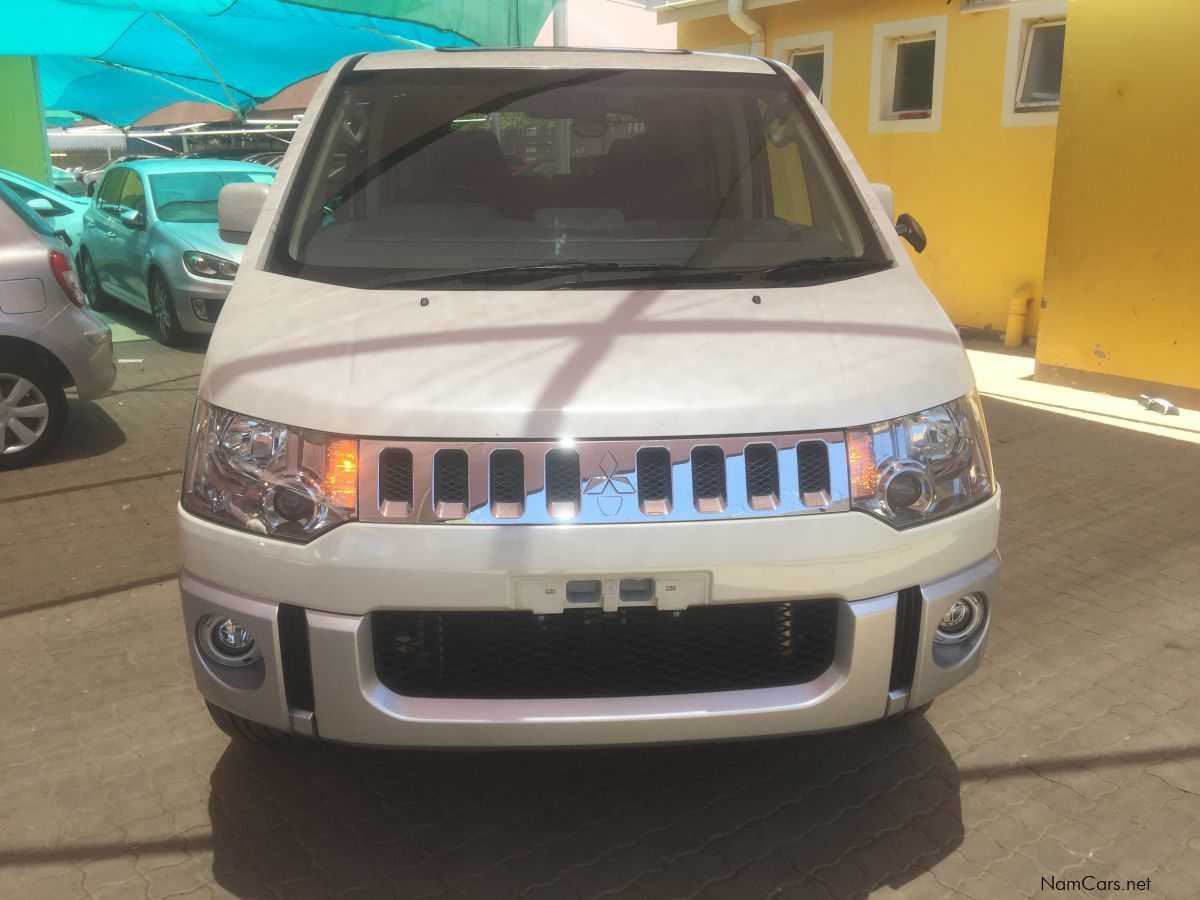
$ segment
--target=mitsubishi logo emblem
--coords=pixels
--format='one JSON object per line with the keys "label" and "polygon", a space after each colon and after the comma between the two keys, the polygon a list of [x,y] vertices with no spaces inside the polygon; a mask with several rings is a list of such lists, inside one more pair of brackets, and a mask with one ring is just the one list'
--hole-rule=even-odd
{"label": "mitsubishi logo emblem", "polygon": [[635,489],[626,476],[618,474],[618,463],[610,451],[606,451],[599,465],[600,474],[591,476],[588,481],[584,493],[594,497],[601,513],[606,516],[618,515],[623,503],[623,496],[635,493]]}

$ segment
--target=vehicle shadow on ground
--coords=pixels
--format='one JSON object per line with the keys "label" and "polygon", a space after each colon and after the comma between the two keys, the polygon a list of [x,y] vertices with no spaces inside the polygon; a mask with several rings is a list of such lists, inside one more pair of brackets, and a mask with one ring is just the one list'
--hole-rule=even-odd
{"label": "vehicle shadow on ground", "polygon": [[764,741],[618,749],[503,751],[382,751],[299,742],[286,746],[230,745],[210,776],[214,878],[234,895],[335,896],[358,891],[373,896],[585,896],[599,895],[674,896],[705,890],[709,896],[760,897],[784,888],[823,888],[836,897],[860,896],[881,885],[902,886],[958,847],[963,837],[957,768],[937,734],[923,717],[841,733]]}
{"label": "vehicle shadow on ground", "polygon": [[[117,304],[111,308],[97,314],[100,318],[111,326],[122,327],[136,333],[142,339],[155,341],[154,323],[150,314],[121,303]],[[182,352],[203,354],[208,349],[209,335],[185,334],[183,340],[179,345],[171,348]],[[130,348],[121,346],[135,341],[123,340],[117,337],[115,341],[114,352],[117,356],[128,355],[133,352]]]}
{"label": "vehicle shadow on ground", "polygon": [[126,441],[125,433],[117,422],[100,406],[92,401],[69,399],[67,419],[58,443],[43,457],[29,467],[46,466],[65,461],[101,456],[123,445]]}

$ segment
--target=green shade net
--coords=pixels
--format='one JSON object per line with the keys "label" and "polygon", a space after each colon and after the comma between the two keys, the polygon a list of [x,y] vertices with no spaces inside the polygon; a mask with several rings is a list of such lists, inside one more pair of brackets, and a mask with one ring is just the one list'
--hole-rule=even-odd
{"label": "green shade net", "polygon": [[159,108],[185,100],[211,102],[242,113],[303,78],[325,71],[338,59],[356,52],[463,46],[518,46],[532,44],[553,7],[553,0],[215,0],[42,0],[19,4],[11,1],[4,6],[0,54],[31,55],[39,59],[44,106],[60,120],[68,113],[126,127]]}

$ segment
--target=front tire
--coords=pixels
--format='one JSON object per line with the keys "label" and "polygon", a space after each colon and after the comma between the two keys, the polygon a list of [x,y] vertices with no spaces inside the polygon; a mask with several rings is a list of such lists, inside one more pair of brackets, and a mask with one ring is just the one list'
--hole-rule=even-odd
{"label": "front tire", "polygon": [[230,712],[205,700],[206,705],[211,718],[220,730],[235,740],[258,743],[279,742],[289,740],[290,736],[283,732],[260,724]]}
{"label": "front tire", "polygon": [[94,263],[85,248],[80,251],[80,267],[83,280],[83,285],[88,307],[94,311],[101,312],[109,311],[115,308],[117,304],[115,298],[105,292],[101,286],[97,271]]}
{"label": "front tire", "polygon": [[67,407],[65,393],[56,373],[39,360],[24,356],[15,356],[0,362],[0,469],[14,468],[31,463],[48,451],[59,437],[67,417]]}
{"label": "front tire", "polygon": [[174,299],[165,278],[156,271],[149,276],[147,286],[156,337],[164,346],[173,347],[179,346],[184,338],[184,333],[175,310]]}

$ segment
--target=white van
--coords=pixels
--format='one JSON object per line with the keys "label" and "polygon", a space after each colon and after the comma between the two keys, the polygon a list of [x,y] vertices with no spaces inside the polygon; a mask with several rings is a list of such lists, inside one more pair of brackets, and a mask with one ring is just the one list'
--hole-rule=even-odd
{"label": "white van", "polygon": [[[380,53],[343,60],[324,80],[273,185],[228,185],[219,200],[222,233],[249,244],[204,365],[181,499],[183,611],[196,679],[218,724],[234,736],[266,739],[284,732],[372,746],[461,746],[611,744],[747,737],[835,729],[918,711],[980,665],[995,597],[999,500],[980,403],[958,335],[913,269],[893,224],[890,190],[869,184],[814,96],[789,69],[768,60],[676,51],[470,50]],[[900,228],[919,250],[925,239],[909,216]]]}

